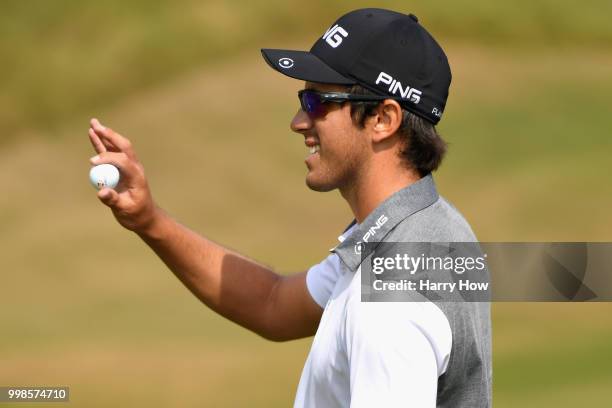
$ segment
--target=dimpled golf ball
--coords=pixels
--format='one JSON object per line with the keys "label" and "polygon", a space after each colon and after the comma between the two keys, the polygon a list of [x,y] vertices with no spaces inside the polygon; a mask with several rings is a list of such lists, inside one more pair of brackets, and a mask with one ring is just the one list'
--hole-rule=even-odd
{"label": "dimpled golf ball", "polygon": [[89,174],[90,182],[96,189],[100,190],[105,187],[114,189],[117,185],[119,181],[120,177],[119,169],[111,164],[103,164],[92,167]]}

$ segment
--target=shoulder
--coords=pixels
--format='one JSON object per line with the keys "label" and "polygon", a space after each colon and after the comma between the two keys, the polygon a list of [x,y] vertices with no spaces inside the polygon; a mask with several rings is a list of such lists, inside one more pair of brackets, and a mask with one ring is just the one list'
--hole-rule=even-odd
{"label": "shoulder", "polygon": [[431,205],[424,208],[401,221],[390,233],[386,240],[390,241],[405,242],[409,241],[420,242],[472,242],[477,240],[472,228],[462,214],[450,203],[441,196]]}
{"label": "shoulder", "polygon": [[318,264],[311,267],[308,271],[306,277],[306,284],[309,292],[317,304],[322,308],[324,308],[332,293],[338,279],[342,273],[339,258],[336,254],[330,254],[328,257]]}

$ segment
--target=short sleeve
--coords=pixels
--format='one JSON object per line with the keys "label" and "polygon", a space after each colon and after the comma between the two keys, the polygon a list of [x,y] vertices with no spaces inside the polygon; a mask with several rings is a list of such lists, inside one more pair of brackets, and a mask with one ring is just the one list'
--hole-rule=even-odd
{"label": "short sleeve", "polygon": [[311,267],[307,273],[306,281],[308,289],[312,297],[321,308],[324,308],[332,293],[337,281],[341,275],[340,260],[338,256],[335,253],[330,255],[320,263]]}

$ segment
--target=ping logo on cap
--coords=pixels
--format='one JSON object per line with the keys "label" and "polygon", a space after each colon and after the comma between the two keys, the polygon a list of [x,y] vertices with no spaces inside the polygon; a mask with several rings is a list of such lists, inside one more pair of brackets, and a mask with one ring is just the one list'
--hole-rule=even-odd
{"label": "ping logo on cap", "polygon": [[375,84],[377,85],[380,83],[387,85],[389,85],[388,91],[394,95],[398,93],[398,90],[402,98],[408,99],[415,104],[418,104],[420,101],[420,96],[422,95],[422,91],[408,86],[402,89],[402,84],[390,75],[384,72],[380,72],[376,80]]}
{"label": "ping logo on cap", "polygon": [[343,28],[337,24],[328,29],[322,37],[328,44],[334,48],[337,48],[342,42],[344,38],[348,37],[348,32]]}

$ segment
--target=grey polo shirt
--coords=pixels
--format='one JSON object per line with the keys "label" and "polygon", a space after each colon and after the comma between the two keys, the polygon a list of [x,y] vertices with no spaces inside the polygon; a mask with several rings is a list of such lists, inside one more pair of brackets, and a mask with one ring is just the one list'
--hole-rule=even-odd
{"label": "grey polo shirt", "polygon": [[476,240],[469,225],[457,210],[438,194],[432,176],[427,176],[394,194],[373,211],[362,223],[353,225],[339,238],[341,242],[328,258],[308,271],[307,284],[313,299],[325,309],[301,377],[294,407],[384,407],[407,406],[430,407],[487,407],[491,405],[491,342],[489,303],[445,302],[409,302],[397,303],[361,302],[361,257],[359,249],[361,242],[463,242]]}

